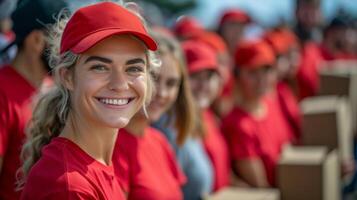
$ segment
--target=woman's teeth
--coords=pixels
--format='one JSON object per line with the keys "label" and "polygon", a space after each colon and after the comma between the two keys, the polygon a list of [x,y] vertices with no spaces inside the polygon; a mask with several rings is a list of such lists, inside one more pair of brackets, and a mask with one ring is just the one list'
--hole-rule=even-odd
{"label": "woman's teeth", "polygon": [[112,99],[104,98],[99,100],[101,101],[101,102],[105,104],[112,105],[124,105],[128,104],[129,100],[128,98],[118,99]]}

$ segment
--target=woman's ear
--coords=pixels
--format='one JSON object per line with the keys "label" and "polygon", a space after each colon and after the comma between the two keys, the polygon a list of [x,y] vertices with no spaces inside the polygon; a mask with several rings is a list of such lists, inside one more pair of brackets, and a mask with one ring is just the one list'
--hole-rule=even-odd
{"label": "woman's ear", "polygon": [[73,77],[74,75],[72,70],[67,68],[63,68],[59,69],[60,80],[62,84],[63,84],[65,88],[71,91],[75,90],[74,89],[74,84]]}
{"label": "woman's ear", "polygon": [[45,36],[43,32],[44,31],[38,30],[32,30],[25,39],[24,41],[24,45],[27,51],[33,53],[40,56],[43,52],[45,48],[46,45]]}

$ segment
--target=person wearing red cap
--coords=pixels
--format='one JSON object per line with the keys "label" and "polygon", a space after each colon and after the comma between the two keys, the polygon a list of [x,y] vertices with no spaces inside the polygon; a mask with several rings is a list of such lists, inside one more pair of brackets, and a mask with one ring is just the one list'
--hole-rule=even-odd
{"label": "person wearing red cap", "polygon": [[208,31],[200,31],[192,35],[189,39],[194,40],[200,41],[205,43],[212,47],[215,52],[218,62],[218,68],[222,82],[221,85],[222,85],[221,89],[220,94],[214,102],[212,106],[215,113],[221,118],[227,114],[232,108],[233,104],[233,100],[232,95],[234,83],[233,77],[231,72],[232,70],[232,64],[228,49],[223,39],[217,33]]}
{"label": "person wearing red cap", "polygon": [[236,69],[235,68],[236,88],[237,96],[235,108],[223,119],[222,126],[222,130],[226,137],[228,142],[232,162],[235,173],[245,182],[253,187],[267,187],[275,185],[275,174],[276,164],[279,158],[282,147],[286,144],[291,142],[293,135],[291,128],[286,122],[278,103],[274,101],[267,95],[273,86],[272,77],[274,74],[272,69],[275,63],[275,57],[269,45],[261,41],[252,41],[243,43],[237,47],[235,59]]}
{"label": "person wearing red cap", "polygon": [[186,58],[188,67],[188,71],[190,75],[190,84],[197,104],[199,109],[202,120],[202,136],[204,145],[212,163],[214,171],[214,178],[213,191],[217,191],[230,184],[229,177],[230,173],[229,160],[227,145],[220,130],[214,114],[209,108],[219,94],[220,87],[220,79],[218,69],[218,62],[214,50],[206,44],[198,41],[189,40],[182,43]]}
{"label": "person wearing red cap", "polygon": [[288,122],[293,128],[298,143],[301,133],[302,117],[299,109],[296,87],[296,74],[298,65],[300,60],[299,55],[299,51],[297,41],[295,36],[292,31],[291,31],[286,28],[277,28],[270,31],[265,34],[264,38],[270,45],[274,51],[276,58],[276,64],[277,82],[271,96],[276,99],[279,103],[284,115]]}
{"label": "person wearing red cap", "polygon": [[196,18],[189,16],[181,16],[176,22],[173,28],[173,31],[178,38],[181,39],[185,39],[190,37],[193,35],[202,31],[204,31],[204,27],[203,26]]}
{"label": "person wearing red cap", "polygon": [[[16,200],[20,198],[20,192],[16,190],[16,174],[21,165],[20,155],[22,146],[25,139],[25,131],[32,114],[33,105],[35,100],[35,96],[42,91],[43,86],[49,71],[47,61],[45,57],[45,48],[46,44],[44,28],[44,24],[52,24],[56,21],[51,17],[66,6],[65,1],[59,0],[54,3],[50,0],[22,0],[21,2],[12,14],[13,30],[16,35],[15,39],[0,51],[1,57],[7,52],[15,50],[15,56],[11,63],[1,66],[0,73],[0,199],[12,200]],[[0,3],[10,4],[6,11],[1,10],[1,15],[14,11],[12,7],[16,6],[16,1],[11,0]]]}
{"label": "person wearing red cap", "polygon": [[225,11],[220,19],[217,32],[220,34],[226,43],[228,47],[228,49],[231,55],[234,55],[235,49],[237,44],[242,40],[244,32],[246,25],[250,23],[251,19],[249,15],[245,12],[239,9],[230,9]]}
{"label": "person wearing red cap", "polygon": [[[158,119],[163,111],[172,108],[171,114],[176,116],[171,116],[177,130],[177,144],[182,145],[191,131],[195,117],[193,103],[191,94],[187,93],[188,87],[187,80],[181,77],[182,60],[178,60],[179,54],[175,46],[174,39],[165,32],[162,37],[156,32],[151,33],[159,45],[158,51],[162,64],[159,70],[152,72],[156,82],[156,89],[147,111],[138,113],[134,116],[126,127],[120,131],[117,139],[113,156],[113,163],[115,167],[115,172],[121,185],[129,200],[142,199],[152,200],[161,199],[183,199],[181,188],[187,180],[178,164],[173,150],[168,141],[160,131],[150,126],[151,121]],[[161,76],[162,73],[168,74],[168,80],[165,76]],[[175,112],[179,109],[179,113]]]}
{"label": "person wearing red cap", "polygon": [[24,159],[24,163],[22,169],[24,186],[21,199],[112,199],[125,199],[124,195],[114,173],[112,158],[115,143],[119,129],[127,125],[132,116],[140,109],[151,94],[151,87],[150,70],[155,66],[152,57],[152,53],[157,47],[155,42],[147,32],[141,19],[134,13],[119,4],[108,2],[103,2],[80,8],[68,19],[62,16],[50,35],[50,56],[56,83],[52,90],[41,97],[36,105],[31,122],[29,138],[24,146],[22,154]]}

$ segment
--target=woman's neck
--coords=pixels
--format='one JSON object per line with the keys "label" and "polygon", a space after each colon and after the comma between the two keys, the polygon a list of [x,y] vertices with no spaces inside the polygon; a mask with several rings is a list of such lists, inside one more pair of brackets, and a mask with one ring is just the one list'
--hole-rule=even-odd
{"label": "woman's neck", "polygon": [[144,134],[145,128],[150,125],[148,124],[150,123],[148,118],[142,113],[137,113],[130,121],[128,125],[124,128],[127,130],[131,133],[135,135],[136,136],[143,136]]}
{"label": "woman's neck", "polygon": [[75,143],[83,150],[96,160],[106,165],[111,165],[112,160],[112,156],[118,132],[118,128],[111,128],[100,126],[96,126],[95,123],[89,123],[82,120],[82,118],[71,115],[69,115],[68,119],[64,128],[60,136],[64,137],[69,139]]}
{"label": "woman's neck", "polygon": [[29,58],[25,54],[20,52],[15,58],[12,63],[12,67],[28,81],[33,87],[38,88],[41,86],[43,80],[47,74],[47,72],[45,69],[44,65],[41,60],[37,60]]}
{"label": "woman's neck", "polygon": [[239,106],[244,110],[249,113],[256,118],[258,118],[259,119],[264,117],[266,113],[266,110],[265,105],[261,99],[243,99],[243,97],[239,103]]}

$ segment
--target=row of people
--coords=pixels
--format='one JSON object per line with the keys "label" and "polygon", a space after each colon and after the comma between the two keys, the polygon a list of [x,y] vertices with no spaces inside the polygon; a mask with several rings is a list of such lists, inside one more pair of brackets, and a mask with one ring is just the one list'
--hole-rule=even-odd
{"label": "row of people", "polygon": [[[1,105],[0,198],[13,199],[50,199],[199,199],[230,185],[249,187],[276,187],[275,175],[277,162],[284,144],[299,143],[301,120],[297,100],[313,94],[305,88],[316,89],[317,65],[313,51],[307,51],[308,45],[301,47],[295,35],[284,26],[266,32],[258,39],[247,41],[239,38],[242,30],[234,26],[252,22],[248,15],[238,10],[229,11],[222,17],[219,34],[204,29],[198,22],[188,18],[179,21],[173,32],[163,27],[150,27],[152,31],[148,32],[136,4],[99,3],[79,9],[70,17],[61,15],[50,34],[44,31],[43,23],[53,23],[53,13],[59,12],[65,5],[59,1],[55,4],[42,0],[24,2],[14,13],[14,31],[17,36],[15,42],[19,50],[11,65],[0,68]],[[29,27],[19,27],[25,14],[34,6],[38,8],[40,13]],[[43,5],[52,5],[50,14],[45,10],[41,10]],[[44,55],[49,44],[49,61]],[[29,131],[24,145],[25,130]],[[52,71],[52,78],[48,77],[48,71]],[[44,83],[55,86],[42,87]],[[21,149],[23,161],[19,160]]]}

